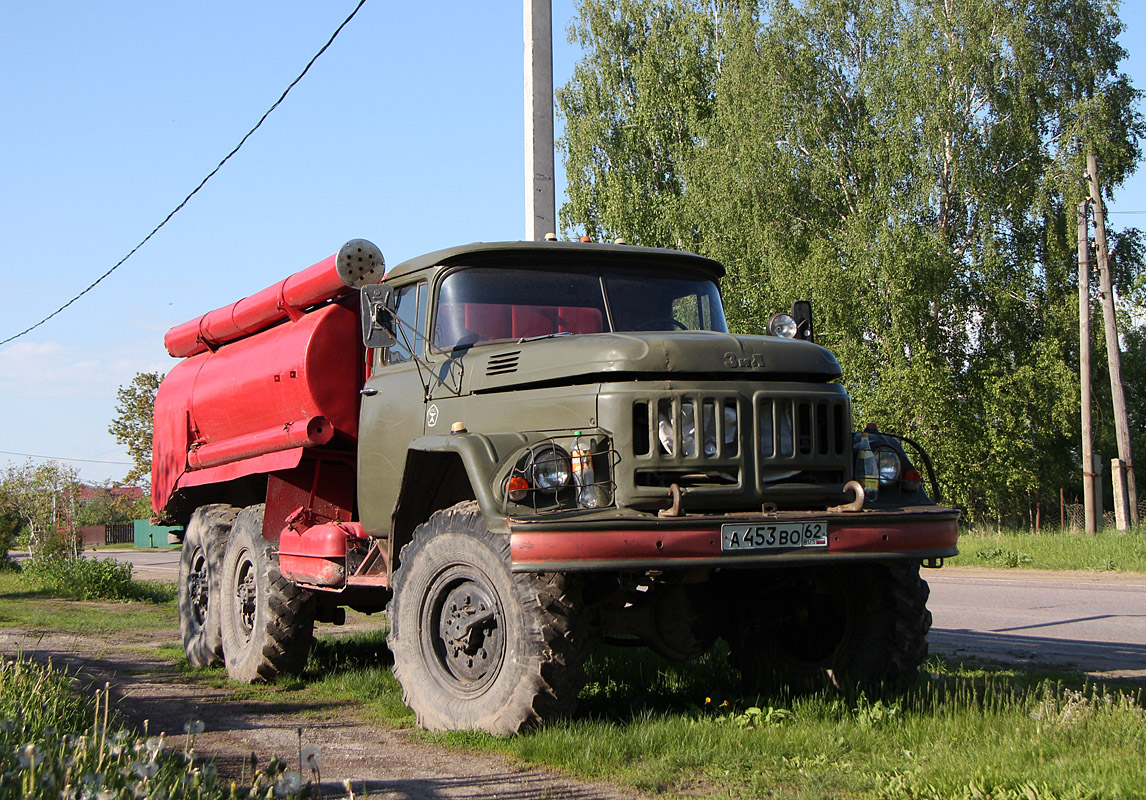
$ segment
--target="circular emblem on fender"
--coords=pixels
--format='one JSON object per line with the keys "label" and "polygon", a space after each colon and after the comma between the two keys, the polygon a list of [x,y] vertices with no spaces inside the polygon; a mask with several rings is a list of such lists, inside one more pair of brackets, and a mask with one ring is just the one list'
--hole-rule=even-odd
{"label": "circular emblem on fender", "polygon": [[431,404],[427,410],[426,421],[428,427],[434,427],[437,421],[439,412],[436,404]]}

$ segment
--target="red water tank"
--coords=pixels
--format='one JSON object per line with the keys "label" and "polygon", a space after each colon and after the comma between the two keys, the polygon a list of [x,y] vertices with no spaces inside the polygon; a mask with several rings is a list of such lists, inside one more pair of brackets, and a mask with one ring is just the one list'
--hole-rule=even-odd
{"label": "red water tank", "polygon": [[153,449],[153,506],[161,509],[185,472],[194,469],[209,469],[274,452],[332,442],[350,448],[356,440],[360,394],[364,372],[364,351],[361,343],[358,304],[349,300],[331,304],[210,352],[205,352],[182,361],[165,378],[156,395]]}

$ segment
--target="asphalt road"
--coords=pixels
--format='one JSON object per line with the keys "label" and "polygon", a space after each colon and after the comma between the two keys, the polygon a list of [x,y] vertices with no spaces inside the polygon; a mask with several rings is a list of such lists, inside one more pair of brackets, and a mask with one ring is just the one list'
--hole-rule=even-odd
{"label": "asphalt road", "polygon": [[933,614],[930,650],[948,657],[995,661],[1010,664],[1076,669],[1103,678],[1146,678],[1146,575],[987,570],[966,568],[945,568],[938,571],[924,571],[932,591],[929,605]]}
{"label": "asphalt road", "polygon": [[[991,570],[971,568],[949,567],[923,572],[931,588],[930,607],[934,616],[930,640],[931,651],[949,658],[1085,671],[1097,677],[1146,679],[1146,575],[1103,573],[1068,573],[1027,570]],[[144,579],[176,581],[180,554],[173,550],[106,550],[88,554],[132,562],[134,576]]]}

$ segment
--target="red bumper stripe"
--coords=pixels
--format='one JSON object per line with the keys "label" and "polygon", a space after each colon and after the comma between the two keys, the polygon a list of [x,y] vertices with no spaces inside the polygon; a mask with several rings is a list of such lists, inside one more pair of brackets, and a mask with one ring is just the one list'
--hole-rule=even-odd
{"label": "red bumper stripe", "polygon": [[[511,555],[514,564],[541,564],[552,562],[652,561],[709,559],[721,557],[720,526],[699,529],[566,531],[516,531],[511,534]],[[864,524],[829,522],[829,554],[858,553],[902,553],[935,551],[956,546],[958,534],[957,520],[952,519]],[[751,551],[737,551],[736,556],[759,555],[790,551],[766,549]],[[825,552],[822,547],[808,552]]]}

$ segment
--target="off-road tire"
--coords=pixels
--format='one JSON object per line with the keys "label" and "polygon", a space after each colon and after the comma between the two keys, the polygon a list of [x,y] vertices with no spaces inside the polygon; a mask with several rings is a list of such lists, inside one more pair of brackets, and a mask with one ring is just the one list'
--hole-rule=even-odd
{"label": "off-road tire", "polygon": [[[919,667],[928,655],[927,635],[933,618],[926,605],[930,590],[919,574],[919,562],[890,562],[808,569],[781,581],[788,589],[759,596],[756,603],[739,590],[739,608],[754,608],[755,612],[743,615],[726,631],[730,663],[740,671],[747,689],[766,693],[814,691],[829,685],[843,691],[862,691],[872,694],[900,691],[915,682]],[[777,611],[788,620],[785,626],[768,626],[768,619],[775,619]]]}
{"label": "off-road tire", "polygon": [[181,550],[178,586],[178,603],[180,627],[185,652],[191,666],[200,668],[222,665],[224,658],[220,621],[220,589],[224,555],[227,539],[239,509],[229,505],[216,504],[199,507],[193,512],[187,526]]}
{"label": "off-road tire", "polygon": [[235,680],[250,683],[274,681],[280,674],[299,673],[304,668],[313,636],[315,606],[313,596],[281,576],[275,547],[262,536],[264,503],[243,508],[235,519],[224,557],[221,593],[221,615],[223,647],[228,675]]}
{"label": "off-road tire", "polygon": [[481,730],[500,736],[514,735],[524,727],[572,713],[585,678],[583,666],[589,644],[578,582],[563,573],[511,573],[508,536],[487,531],[476,502],[470,501],[436,513],[414,531],[412,540],[402,548],[388,611],[390,622],[389,645],[394,657],[394,673],[404,689],[404,702],[416,713],[419,726],[429,730]]}

